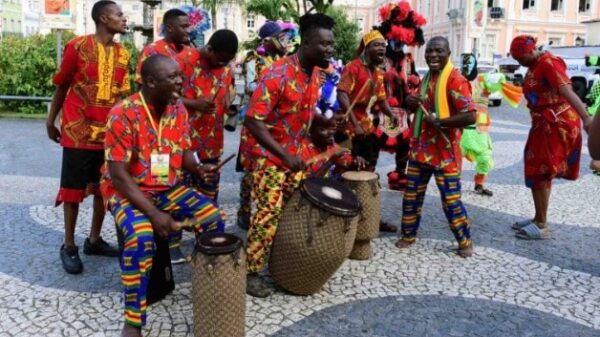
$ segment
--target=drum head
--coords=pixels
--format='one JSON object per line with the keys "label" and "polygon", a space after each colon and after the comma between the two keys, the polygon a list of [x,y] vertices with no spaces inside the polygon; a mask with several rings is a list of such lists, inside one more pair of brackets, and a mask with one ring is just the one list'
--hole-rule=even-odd
{"label": "drum head", "polygon": [[236,236],[232,234],[226,233],[221,233],[212,232],[201,235],[196,241],[196,250],[204,254],[209,255],[215,255],[228,254],[234,252],[242,246],[242,241]]}
{"label": "drum head", "polygon": [[345,180],[352,181],[368,181],[375,180],[379,177],[376,173],[368,171],[349,171],[343,173],[341,177]]}
{"label": "drum head", "polygon": [[304,180],[300,188],[301,192],[310,202],[331,213],[342,216],[351,217],[357,216],[360,210],[360,205],[357,197],[351,190],[340,182],[332,179],[317,177],[310,177]]}

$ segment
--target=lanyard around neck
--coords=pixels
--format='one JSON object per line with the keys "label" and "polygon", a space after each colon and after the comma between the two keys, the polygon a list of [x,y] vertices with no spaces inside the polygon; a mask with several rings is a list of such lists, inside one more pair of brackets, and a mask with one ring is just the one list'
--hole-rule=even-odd
{"label": "lanyard around neck", "polygon": [[161,147],[162,127],[162,119],[159,119],[159,126],[157,130],[157,128],[153,117],[145,101],[143,94],[140,91],[140,96],[143,107],[145,110],[152,126],[152,127],[157,135],[158,150],[161,152]]}

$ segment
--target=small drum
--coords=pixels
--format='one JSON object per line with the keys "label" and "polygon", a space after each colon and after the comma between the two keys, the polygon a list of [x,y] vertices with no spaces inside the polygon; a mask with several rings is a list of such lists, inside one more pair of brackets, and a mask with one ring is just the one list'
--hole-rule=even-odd
{"label": "small drum", "polygon": [[342,179],[345,185],[355,192],[361,205],[361,211],[359,217],[355,244],[348,258],[359,260],[365,260],[370,258],[372,254],[370,241],[379,235],[379,226],[381,218],[380,185],[379,187],[378,175],[372,172],[364,171],[357,172],[353,171],[342,173]]}
{"label": "small drum", "polygon": [[194,336],[225,337],[245,337],[246,285],[246,272],[245,253],[242,242],[239,238],[232,234],[211,232],[203,235],[197,239],[194,253],[192,259],[192,296],[194,320]]}
{"label": "small drum", "polygon": [[291,293],[302,295],[310,295],[319,291],[341,265],[351,251],[355,238],[357,221],[360,208],[356,195],[341,183],[332,179],[316,177],[309,177],[301,183],[300,187],[287,202],[284,208],[273,244],[269,265],[269,271],[275,283]]}
{"label": "small drum", "polygon": [[389,137],[394,138],[403,133],[408,129],[408,115],[405,109],[397,108],[392,108],[393,114],[397,116],[399,121],[398,125],[394,126],[392,125],[390,117],[387,116],[382,113],[380,114],[379,118],[381,122],[379,123],[378,128]]}

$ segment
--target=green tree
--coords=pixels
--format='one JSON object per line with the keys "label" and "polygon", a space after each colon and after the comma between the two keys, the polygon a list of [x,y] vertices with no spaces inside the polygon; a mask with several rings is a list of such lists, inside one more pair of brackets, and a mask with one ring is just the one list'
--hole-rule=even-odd
{"label": "green tree", "polygon": [[355,58],[359,40],[359,29],[355,21],[350,20],[342,7],[334,6],[330,6],[325,13],[333,18],[335,22],[335,26],[333,30],[336,48],[335,57],[340,59],[345,63],[346,63]]}
{"label": "green tree", "polygon": [[137,84],[135,84],[135,74],[137,63],[138,58],[140,51],[136,47],[132,39],[130,38],[125,38],[121,40],[121,43],[125,49],[127,49],[130,55],[130,60],[128,68],[128,71],[130,75],[130,86],[133,92],[137,88]]}
{"label": "green tree", "polygon": [[292,20],[297,21],[298,13],[294,7],[294,5],[291,0],[249,0],[246,4],[246,8],[247,12],[263,16],[268,20],[274,21],[279,20],[289,21]]}
{"label": "green tree", "polygon": [[[25,38],[13,37],[6,37],[0,41],[0,95],[50,97],[54,91],[52,78],[57,69],[56,60],[56,34],[52,33],[45,36],[36,35]],[[4,107],[14,111],[29,113],[44,112],[44,107],[42,103],[22,102],[5,102]],[[74,36],[72,33],[64,32],[62,38],[64,44]]]}
{"label": "green tree", "polygon": [[[4,37],[0,42],[0,95],[49,97],[53,95],[55,89],[52,79],[57,70],[56,57],[56,34],[52,33],[44,36],[40,35],[31,36],[26,38]],[[26,113],[42,113],[47,110],[43,103],[35,102],[16,102],[9,101],[2,103],[2,109]],[[129,70],[132,81],[139,52],[131,40],[124,37],[121,44],[127,48],[131,56]],[[69,32],[63,32],[62,36],[63,46],[75,36]]]}

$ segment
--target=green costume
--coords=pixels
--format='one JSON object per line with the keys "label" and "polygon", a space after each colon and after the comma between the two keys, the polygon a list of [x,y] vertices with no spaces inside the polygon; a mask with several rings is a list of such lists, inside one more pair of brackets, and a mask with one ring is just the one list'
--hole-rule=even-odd
{"label": "green costume", "polygon": [[592,87],[587,97],[589,101],[593,102],[593,104],[589,107],[588,108],[588,114],[593,117],[596,113],[598,109],[600,106],[600,80],[596,80],[596,81]]}
{"label": "green costume", "polygon": [[483,77],[480,76],[475,80],[471,82],[472,88],[472,96],[477,106],[477,120],[475,125],[468,126],[464,129],[461,141],[461,149],[464,157],[475,164],[476,175],[475,176],[475,185],[482,185],[485,181],[486,177],[493,166],[492,147],[492,141],[489,134],[490,120],[488,110],[489,94],[485,87]]}

